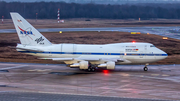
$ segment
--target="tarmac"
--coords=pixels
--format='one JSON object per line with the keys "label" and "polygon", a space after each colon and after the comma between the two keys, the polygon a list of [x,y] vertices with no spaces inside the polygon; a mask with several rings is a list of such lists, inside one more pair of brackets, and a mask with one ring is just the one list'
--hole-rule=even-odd
{"label": "tarmac", "polygon": [[77,68],[70,68],[65,65],[59,64],[40,64],[18,63],[0,63],[0,95],[1,101],[11,100],[14,101],[32,101],[30,100],[37,101],[42,101],[40,100],[49,101],[56,100],[56,101],[60,100],[77,101],[81,100],[86,101],[105,101],[110,100],[114,101],[118,100],[127,101],[141,101],[172,100],[180,100],[180,65],[148,65],[149,70],[147,72],[143,70],[144,65],[117,65],[115,70],[111,71],[105,70],[99,70],[96,72],[89,72],[80,70]]}

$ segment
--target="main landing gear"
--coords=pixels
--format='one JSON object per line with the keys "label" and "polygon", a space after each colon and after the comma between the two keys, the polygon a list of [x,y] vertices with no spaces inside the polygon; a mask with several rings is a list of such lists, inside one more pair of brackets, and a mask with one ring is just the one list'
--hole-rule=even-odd
{"label": "main landing gear", "polygon": [[97,70],[94,68],[88,68],[88,71],[91,72],[95,72]]}
{"label": "main landing gear", "polygon": [[149,63],[146,63],[144,69],[144,71],[148,71],[147,65],[149,65]]}
{"label": "main landing gear", "polygon": [[91,64],[89,64],[89,66],[87,70],[90,72],[95,72],[96,70],[96,66]]}

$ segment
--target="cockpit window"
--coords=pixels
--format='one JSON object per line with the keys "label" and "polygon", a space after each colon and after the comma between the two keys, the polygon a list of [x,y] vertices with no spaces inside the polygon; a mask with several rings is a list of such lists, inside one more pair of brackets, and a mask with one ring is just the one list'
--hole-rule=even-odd
{"label": "cockpit window", "polygon": [[150,45],[150,47],[156,47],[154,45]]}

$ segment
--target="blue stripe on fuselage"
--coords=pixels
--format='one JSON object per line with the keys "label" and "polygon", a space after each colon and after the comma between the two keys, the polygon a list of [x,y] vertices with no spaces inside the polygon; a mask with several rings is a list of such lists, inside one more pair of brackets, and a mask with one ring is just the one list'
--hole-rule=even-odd
{"label": "blue stripe on fuselage", "polygon": [[142,53],[144,54],[136,53],[125,53],[127,54],[121,53],[92,53],[88,52],[90,53],[86,52],[39,52],[25,51],[20,51],[18,52],[27,53],[34,53],[34,54],[38,53],[45,54],[76,54],[80,55],[78,54],[83,55],[119,55],[134,56],[169,56],[166,54],[146,54]]}

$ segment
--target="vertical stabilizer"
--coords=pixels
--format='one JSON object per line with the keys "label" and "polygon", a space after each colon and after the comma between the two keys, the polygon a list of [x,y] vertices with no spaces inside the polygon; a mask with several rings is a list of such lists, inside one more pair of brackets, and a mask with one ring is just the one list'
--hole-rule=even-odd
{"label": "vertical stabilizer", "polygon": [[21,44],[25,45],[36,46],[42,45],[40,46],[47,46],[51,45],[51,41],[50,43],[49,40],[48,40],[38,31],[28,22],[19,14],[14,12],[11,12],[10,14],[11,16],[15,27],[19,38],[21,43]]}

